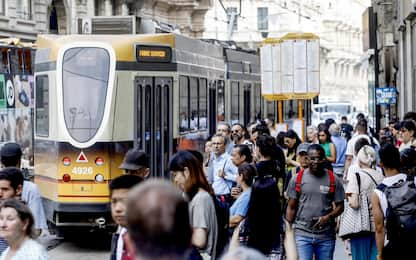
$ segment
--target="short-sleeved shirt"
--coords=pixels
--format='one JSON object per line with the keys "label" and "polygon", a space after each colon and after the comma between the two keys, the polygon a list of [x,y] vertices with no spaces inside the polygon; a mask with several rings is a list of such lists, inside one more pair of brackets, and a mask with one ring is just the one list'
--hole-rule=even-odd
{"label": "short-sleeved shirt", "polygon": [[370,135],[362,134],[361,134],[353,136],[348,142],[347,145],[347,149],[345,154],[349,156],[353,156],[353,160],[352,163],[356,162],[356,157],[354,153],[355,142],[361,138],[366,138],[370,144],[372,143],[370,138],[371,138],[375,145],[379,147],[380,146],[378,141],[374,138],[369,136]]}
{"label": "short-sleeved shirt", "polygon": [[[377,185],[381,183],[384,177],[379,171],[372,169],[362,169],[358,168],[354,173],[348,176],[348,184],[347,184],[345,192],[348,193],[352,193],[357,194],[359,193],[359,189],[356,175],[355,174],[357,171],[360,175],[360,191],[365,193],[368,197],[368,201],[371,202],[371,197],[374,190],[377,186]],[[367,175],[368,173],[374,180],[374,181]]]}
{"label": "short-sleeved shirt", "polygon": [[247,213],[249,203],[251,194],[251,188],[250,188],[242,193],[241,194],[233,204],[230,209],[230,217],[235,216],[240,216],[245,217]]}
{"label": "short-sleeved shirt", "polygon": [[329,194],[330,184],[329,174],[327,173],[319,177],[311,174],[308,168],[306,169],[302,177],[300,194],[298,195],[295,188],[297,175],[293,176],[289,183],[287,191],[287,196],[298,201],[298,205],[294,224],[295,234],[303,236],[325,239],[335,239],[335,220],[331,219],[326,225],[319,227],[313,227],[319,217],[326,215],[333,210],[332,202],[339,203],[344,201],[345,194],[342,182],[335,174],[335,190],[334,194]]}
{"label": "short-sleeved shirt", "polygon": [[208,254],[213,259],[215,259],[216,244],[218,231],[217,220],[214,202],[210,194],[206,191],[200,190],[193,198],[189,204],[190,220],[192,228],[204,228],[207,232],[207,244],[205,248],[198,251],[202,254]]}
{"label": "short-sleeved shirt", "polygon": [[1,254],[8,248],[8,244],[6,240],[4,238],[0,237],[0,254]]}
{"label": "short-sleeved shirt", "polygon": [[37,229],[48,229],[46,221],[45,212],[43,207],[42,200],[41,196],[37,187],[33,182],[28,181],[24,181],[22,191],[22,199],[27,205],[31,211],[33,215],[34,219],[34,227]]}

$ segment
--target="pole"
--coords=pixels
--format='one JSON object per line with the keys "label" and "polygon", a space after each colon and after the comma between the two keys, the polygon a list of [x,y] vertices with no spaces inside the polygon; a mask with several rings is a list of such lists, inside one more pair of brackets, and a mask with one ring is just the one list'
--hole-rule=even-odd
{"label": "pole", "polygon": [[278,123],[281,124],[283,123],[283,102],[284,101],[280,100],[278,102]]}
{"label": "pole", "polygon": [[302,124],[301,131],[301,136],[302,134],[301,138],[303,142],[304,138],[304,128],[303,111],[303,105],[302,100],[298,100],[298,115],[299,121],[300,119]]}

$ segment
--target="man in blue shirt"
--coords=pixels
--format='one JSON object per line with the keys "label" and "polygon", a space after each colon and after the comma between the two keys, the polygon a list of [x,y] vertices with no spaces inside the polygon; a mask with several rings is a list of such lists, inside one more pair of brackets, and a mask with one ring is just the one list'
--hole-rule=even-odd
{"label": "man in blue shirt", "polygon": [[210,162],[208,168],[208,180],[212,185],[215,195],[220,196],[224,196],[228,200],[230,199],[230,195],[231,189],[236,182],[237,172],[237,168],[233,163],[229,154],[225,152],[226,150],[226,139],[224,136],[216,134],[212,139],[212,151],[214,158]]}
{"label": "man in blue shirt", "polygon": [[335,163],[332,163],[333,169],[335,174],[341,178],[342,178],[344,173],[345,155],[347,147],[347,142],[345,138],[340,135],[341,133],[341,129],[339,125],[334,123],[329,127],[329,131],[331,135],[331,139],[332,143],[334,143],[336,150],[336,159]]}

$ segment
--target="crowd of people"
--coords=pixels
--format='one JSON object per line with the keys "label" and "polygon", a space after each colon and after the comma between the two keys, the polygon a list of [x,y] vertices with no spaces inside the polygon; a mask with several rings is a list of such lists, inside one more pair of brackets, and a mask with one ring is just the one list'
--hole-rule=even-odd
{"label": "crowd of people", "polygon": [[[345,244],[346,254],[353,259],[390,259],[410,254],[411,237],[415,235],[416,189],[414,184],[416,161],[416,113],[409,112],[401,122],[393,122],[376,135],[363,115],[358,115],[356,126],[349,125],[344,117],[340,125],[330,119],[316,126],[308,126],[305,143],[291,128],[286,132],[277,132],[271,122],[259,121],[246,126],[238,123],[231,125],[220,121],[216,133],[206,141],[204,154],[190,150],[178,151],[170,161],[171,182],[156,180],[149,180],[135,186],[132,191],[127,192],[133,180],[126,189],[127,205],[125,209],[127,224],[121,223],[117,234],[126,235],[124,240],[114,243],[112,259],[203,259],[333,259],[337,236],[341,237]],[[349,212],[362,212],[359,218],[368,217],[359,227],[350,228],[350,223],[358,223]],[[398,193],[406,195],[401,204],[397,202]],[[112,181],[115,183],[126,176],[122,176]],[[150,193],[156,198],[150,200]],[[402,212],[400,218],[395,212]],[[414,183],[409,186],[402,183]]]}
{"label": "crowd of people", "polygon": [[[330,119],[316,126],[308,126],[304,143],[295,131],[277,132],[271,120],[259,121],[248,125],[219,123],[215,134],[206,141],[204,154],[190,149],[176,152],[169,162],[170,180],[150,179],[149,159],[143,151],[132,149],[127,152],[120,167],[125,173],[112,180],[109,186],[112,218],[118,227],[111,240],[111,260],[146,259],[293,259],[307,260],[333,259],[337,236],[344,240],[346,253],[354,260],[363,260],[403,258],[411,254],[411,243],[416,234],[416,113],[408,112],[402,121],[393,121],[378,133],[374,132],[363,115],[358,115],[356,126],[351,126],[344,117],[340,125]],[[33,183],[25,181],[19,167],[21,151],[17,144],[11,143],[2,146],[0,156],[3,167],[0,171],[0,259],[49,259],[46,250],[34,240],[46,227],[45,218],[39,192]]]}

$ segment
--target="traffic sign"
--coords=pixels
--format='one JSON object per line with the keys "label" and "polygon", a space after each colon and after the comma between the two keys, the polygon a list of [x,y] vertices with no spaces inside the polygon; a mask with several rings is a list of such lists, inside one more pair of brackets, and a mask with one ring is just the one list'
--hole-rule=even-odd
{"label": "traffic sign", "polygon": [[377,105],[396,104],[397,102],[397,91],[395,87],[384,87],[380,88],[376,88],[376,103]]}

